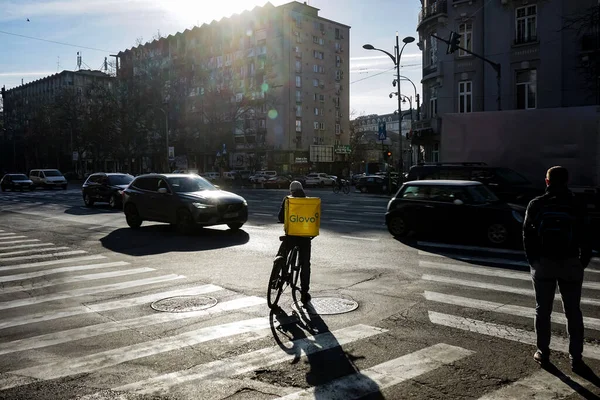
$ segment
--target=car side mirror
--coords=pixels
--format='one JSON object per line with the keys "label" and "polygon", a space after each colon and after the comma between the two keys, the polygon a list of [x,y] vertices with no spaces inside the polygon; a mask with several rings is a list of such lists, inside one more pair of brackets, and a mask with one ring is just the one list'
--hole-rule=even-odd
{"label": "car side mirror", "polygon": [[459,199],[455,199],[453,202],[453,204],[458,205],[463,205],[464,203],[463,201]]}
{"label": "car side mirror", "polygon": [[167,194],[168,192],[169,191],[165,188],[159,188],[158,191],[159,194]]}

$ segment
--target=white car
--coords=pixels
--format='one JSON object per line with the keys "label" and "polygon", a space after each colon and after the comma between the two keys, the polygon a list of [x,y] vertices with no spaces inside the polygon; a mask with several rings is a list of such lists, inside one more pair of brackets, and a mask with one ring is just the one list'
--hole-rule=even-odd
{"label": "white car", "polygon": [[29,175],[29,179],[33,182],[33,187],[38,187],[49,188],[60,187],[66,191],[68,183],[66,179],[60,171],[56,169],[35,169],[30,171]]}
{"label": "white car", "polygon": [[321,186],[319,187],[328,186],[332,186],[335,182],[335,180],[331,178],[328,174],[324,173],[311,173],[306,176],[305,181],[306,186]]}
{"label": "white car", "polygon": [[207,172],[201,175],[201,176],[206,179],[210,181],[214,181],[220,178],[220,176],[219,172]]}

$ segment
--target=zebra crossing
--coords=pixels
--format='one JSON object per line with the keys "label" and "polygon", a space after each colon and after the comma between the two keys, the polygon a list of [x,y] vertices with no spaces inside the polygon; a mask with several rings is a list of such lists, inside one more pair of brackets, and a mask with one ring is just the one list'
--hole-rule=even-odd
{"label": "zebra crossing", "polygon": [[[242,294],[216,285],[192,282],[184,275],[166,274],[149,267],[136,266],[123,260],[44,242],[20,233],[0,231],[0,397],[10,399],[14,393],[35,400],[37,386],[45,382],[68,382],[75,378],[79,386],[89,384],[95,392],[67,397],[87,400],[113,398],[119,394],[190,397],[202,385],[202,398],[209,398],[231,379],[275,365],[287,363],[294,369],[297,362],[337,348],[383,338],[390,333],[389,329],[358,323],[322,332],[314,332],[278,345],[272,343],[272,328],[286,321],[274,322],[268,312],[265,297]],[[450,305],[463,310],[478,310],[528,318],[533,318],[533,307],[519,304],[508,304],[488,299],[465,297],[443,288],[468,287],[482,292],[482,296],[492,291],[530,298],[533,290],[497,282],[502,279],[525,283],[528,273],[475,265],[465,265],[432,253],[422,252],[419,266],[423,271],[422,280],[433,286],[422,293],[428,304],[428,316],[432,324],[529,344],[536,343],[533,331],[440,312],[435,305]],[[261,383],[283,399],[321,398],[326,399],[358,399],[476,356],[476,350],[442,342],[424,346],[414,351],[387,359],[352,373],[309,388]],[[525,398],[538,390],[559,399],[571,396],[575,392],[554,375],[539,371],[484,395],[483,399]],[[182,296],[208,296],[218,300],[213,307],[186,312],[158,312],[149,307],[152,302]],[[194,352],[217,342],[225,351],[213,360],[195,357]],[[598,347],[587,345],[585,357],[600,360]],[[557,337],[553,339],[554,350],[566,351],[566,338]],[[600,320],[586,316],[586,328],[600,330]],[[183,350],[191,354],[191,361],[181,364],[176,360]],[[584,288],[590,291],[600,290],[597,282],[589,281]],[[585,297],[586,305],[598,306],[596,299]],[[469,275],[471,279],[452,280],[455,274]],[[554,320],[565,324],[564,316],[557,314]],[[596,271],[589,271],[588,276],[597,277]],[[585,386],[588,382],[578,379],[578,384]],[[494,284],[476,279],[492,279]]]}

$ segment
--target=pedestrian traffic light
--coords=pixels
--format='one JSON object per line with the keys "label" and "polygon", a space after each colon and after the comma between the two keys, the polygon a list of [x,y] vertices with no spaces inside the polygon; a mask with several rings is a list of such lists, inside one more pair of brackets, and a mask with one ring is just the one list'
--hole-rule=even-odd
{"label": "pedestrian traffic light", "polygon": [[461,35],[453,31],[451,31],[450,36],[448,42],[447,54],[451,54],[455,52],[459,48]]}

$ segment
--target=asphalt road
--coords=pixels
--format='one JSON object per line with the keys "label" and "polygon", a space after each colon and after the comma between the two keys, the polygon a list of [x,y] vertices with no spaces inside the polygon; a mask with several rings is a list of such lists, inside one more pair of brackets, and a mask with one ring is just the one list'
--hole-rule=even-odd
{"label": "asphalt road", "polygon": [[[401,242],[389,236],[383,221],[387,197],[354,193],[334,195],[329,189],[307,191],[309,195],[322,197],[321,235],[312,242],[312,295],[322,312],[317,316],[304,309],[295,312],[289,292],[283,293],[281,313],[270,313],[265,301],[266,283],[283,228],[275,220],[284,190],[238,190],[249,202],[250,219],[240,232],[232,233],[224,227],[207,228],[187,237],[177,234],[168,225],[145,223],[139,231],[128,229],[122,213],[101,205],[85,209],[79,190],[0,193],[0,399],[256,399],[289,398],[348,399],[352,398],[427,399],[599,398],[600,378],[582,378],[569,371],[565,327],[560,302],[556,302],[553,330],[553,369],[543,371],[533,360],[535,337],[533,330],[534,297],[523,253],[516,249],[490,249],[456,239],[410,238]],[[600,371],[600,263],[594,260],[586,272],[582,303],[586,327],[585,358],[595,371]],[[332,316],[326,312],[356,304],[358,309]],[[175,312],[193,305],[197,311]],[[156,311],[163,305],[171,311]]]}

